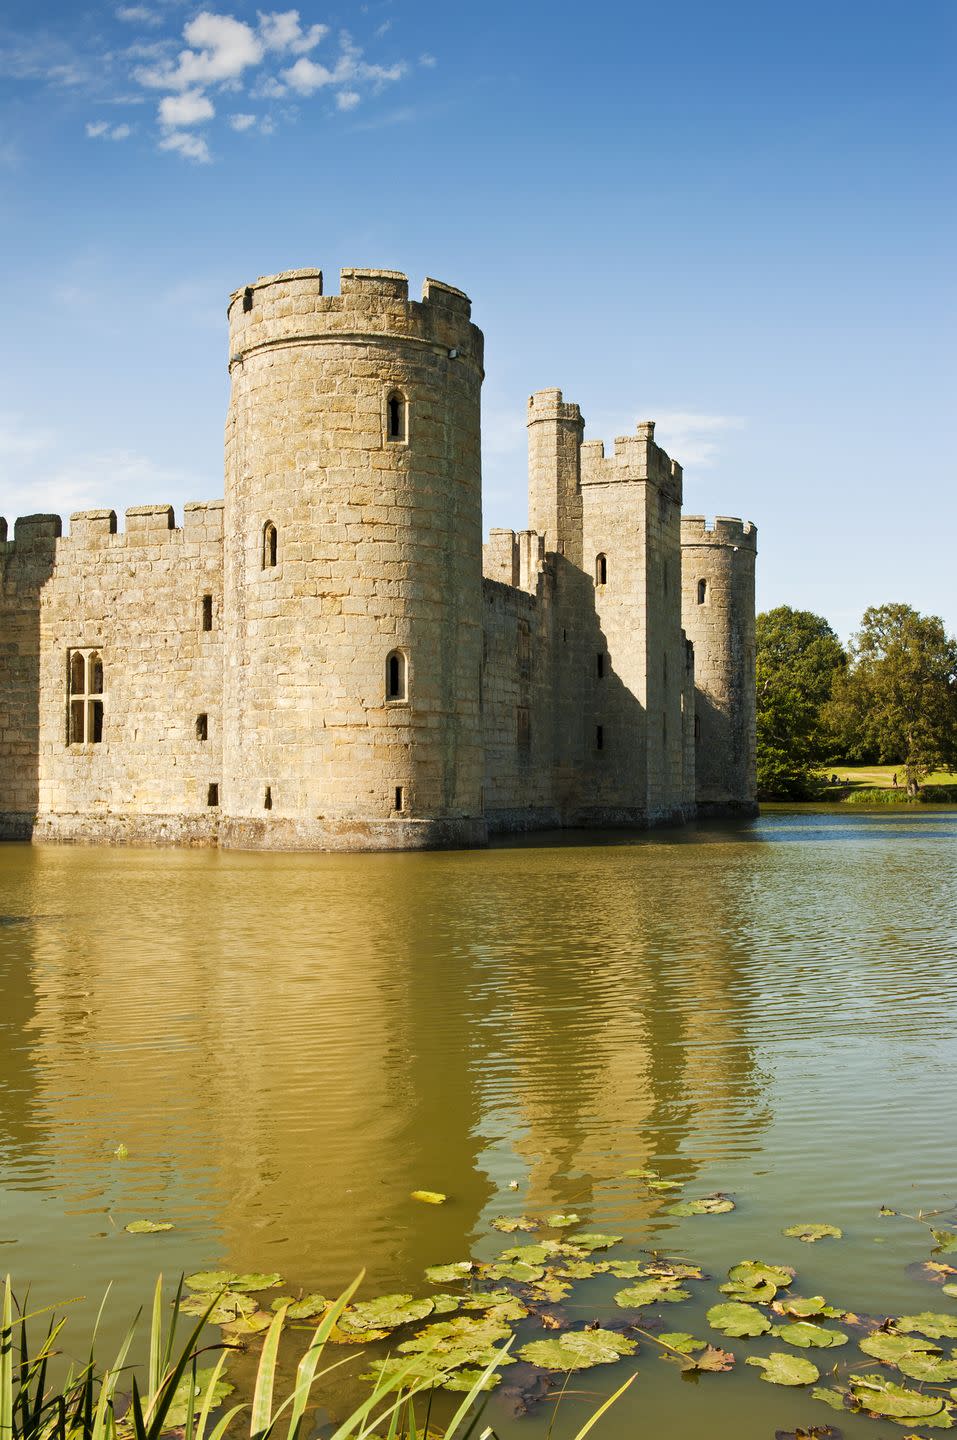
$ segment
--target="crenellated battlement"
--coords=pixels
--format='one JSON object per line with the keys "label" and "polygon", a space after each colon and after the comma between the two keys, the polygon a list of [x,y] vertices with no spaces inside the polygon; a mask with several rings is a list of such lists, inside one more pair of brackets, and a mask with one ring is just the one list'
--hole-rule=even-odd
{"label": "crenellated battlement", "polygon": [[606,456],[604,441],[585,441],[581,447],[581,485],[618,483],[629,481],[651,483],[680,505],[682,497],[683,467],[668,455],[654,440],[655,422],[650,420],[637,423],[636,434],[616,437],[613,456]]}
{"label": "crenellated battlement", "polygon": [[9,548],[60,545],[69,547],[70,551],[174,542],[205,543],[222,541],[224,501],[215,500],[206,502],[193,502],[185,504],[182,527],[176,527],[173,505],[164,504],[129,506],[124,513],[125,528],[119,531],[116,510],[96,509],[71,513],[69,534],[64,537],[61,517],[57,515],[31,515],[15,520],[13,538],[8,538],[8,522],[0,516],[0,542]]}
{"label": "crenellated battlement", "polygon": [[228,307],[231,369],[261,351],[291,344],[304,344],[400,341],[427,346],[455,361],[483,366],[483,339],[480,331],[471,322],[471,302],[464,292],[428,276],[424,281],[420,301],[410,301],[408,276],[398,271],[350,267],[341,269],[339,294],[325,294],[321,269],[299,269],[265,277],[232,293]]}
{"label": "crenellated battlement", "polygon": [[527,425],[549,421],[565,421],[580,425],[585,424],[578,403],[564,401],[562,389],[556,388],[548,388],[534,392],[528,399]]}
{"label": "crenellated battlement", "polygon": [[692,515],[681,518],[681,546],[705,545],[730,547],[736,549],[745,549],[757,552],[757,528],[750,522],[743,521],[737,517],[717,516],[712,521],[701,515]]}

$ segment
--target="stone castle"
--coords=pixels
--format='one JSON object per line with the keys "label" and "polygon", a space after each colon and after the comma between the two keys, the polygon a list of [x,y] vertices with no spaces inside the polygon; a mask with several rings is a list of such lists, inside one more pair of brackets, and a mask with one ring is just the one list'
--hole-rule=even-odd
{"label": "stone castle", "polygon": [[324,295],[321,271],[304,269],[264,278],[232,295],[229,307],[231,397],[226,428],[225,499],[187,505],[179,528],[168,505],[133,506],[120,532],[113,510],[79,512],[63,537],[59,516],[31,515],[0,531],[0,837],[47,840],[196,844],[279,849],[391,849],[482,844],[490,833],[561,826],[643,826],[755,809],[754,527],[737,519],[682,517],[682,468],[656,445],[651,421],[606,452],[601,442],[584,442],[581,410],[552,388],[529,399],[529,530],[481,532],[480,397],[484,342],[463,292],[430,279],[411,303],[405,274],[346,268],[337,295]]}

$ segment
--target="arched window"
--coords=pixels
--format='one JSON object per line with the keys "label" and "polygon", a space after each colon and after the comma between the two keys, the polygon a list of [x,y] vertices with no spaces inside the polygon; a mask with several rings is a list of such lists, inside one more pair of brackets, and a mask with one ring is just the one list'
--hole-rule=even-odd
{"label": "arched window", "polygon": [[392,391],[387,398],[386,407],[386,433],[388,441],[396,443],[403,443],[407,441],[408,406],[405,397],[398,391]]}
{"label": "arched window", "polygon": [[707,580],[702,578],[697,581],[697,602],[700,606],[706,603],[707,593]]}
{"label": "arched window", "polygon": [[262,544],[262,556],[261,563],[263,569],[276,567],[278,560],[278,535],[277,528],[271,521],[267,521],[263,527]]}
{"label": "arched window", "polygon": [[386,701],[406,701],[408,697],[408,671],[407,658],[402,650],[394,650],[388,655],[386,663]]}
{"label": "arched window", "polygon": [[599,586],[604,586],[607,582],[607,559],[605,553],[600,553],[596,556],[595,563],[595,583]]}
{"label": "arched window", "polygon": [[104,674],[102,656],[97,650],[75,650],[69,653],[68,669],[69,687],[69,743],[73,745],[98,744],[102,742],[104,715]]}

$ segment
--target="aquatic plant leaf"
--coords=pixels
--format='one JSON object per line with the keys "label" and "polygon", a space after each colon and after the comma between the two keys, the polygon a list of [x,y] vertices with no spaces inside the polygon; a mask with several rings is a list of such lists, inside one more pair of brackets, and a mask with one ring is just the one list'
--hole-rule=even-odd
{"label": "aquatic plant leaf", "polygon": [[764,1284],[772,1284],[777,1288],[783,1288],[791,1285],[795,1272],[789,1267],[771,1265],[757,1260],[745,1260],[734,1265],[728,1270],[729,1282],[742,1288],[747,1288]]}
{"label": "aquatic plant leaf", "polygon": [[948,1283],[943,1285],[942,1289],[945,1294],[952,1297],[957,1297],[957,1284],[952,1283]]}
{"label": "aquatic plant leaf", "polygon": [[[452,1320],[436,1322],[416,1332],[414,1336],[397,1347],[403,1354],[427,1353],[441,1359],[443,1365],[470,1363],[484,1365],[486,1354],[494,1352],[495,1347],[511,1335],[509,1323],[485,1315],[459,1316]],[[457,1357],[451,1363],[449,1357]]]}
{"label": "aquatic plant leaf", "polygon": [[426,1278],[431,1284],[453,1283],[466,1278],[472,1273],[475,1268],[474,1263],[469,1260],[427,1267],[424,1272]]}
{"label": "aquatic plant leaf", "polygon": [[121,1159],[128,1159],[129,1151],[125,1143],[121,1142],[115,1149],[113,1153],[116,1158]]}
{"label": "aquatic plant leaf", "polygon": [[773,1384],[784,1386],[801,1386],[815,1383],[821,1377],[818,1368],[810,1361],[802,1357],[780,1352],[772,1352],[768,1357],[752,1356],[747,1357],[746,1364],[762,1369],[761,1379]]}
{"label": "aquatic plant leaf", "polygon": [[434,1301],[426,1296],[417,1300],[408,1294],[391,1294],[367,1301],[358,1302],[347,1308],[339,1318],[338,1328],[347,1334],[369,1330],[391,1331],[401,1325],[422,1319],[431,1314],[434,1308]]}
{"label": "aquatic plant leaf", "polygon": [[517,1217],[509,1217],[503,1216],[494,1218],[491,1222],[492,1227],[503,1233],[512,1233],[516,1231],[533,1231],[539,1228],[540,1221],[532,1217],[522,1215]]}
{"label": "aquatic plant leaf", "polygon": [[753,1306],[738,1302],[725,1302],[711,1307],[707,1312],[707,1321],[714,1328],[728,1335],[736,1337],[750,1337],[764,1334],[771,1330],[771,1321]]}
{"label": "aquatic plant leaf", "polygon": [[282,1277],[277,1273],[252,1273],[244,1274],[221,1270],[195,1272],[185,1278],[185,1284],[192,1289],[212,1292],[221,1288],[233,1291],[248,1291],[253,1292],[276,1287],[282,1283]]}
{"label": "aquatic plant leaf", "polygon": [[614,1362],[623,1356],[634,1354],[638,1343],[612,1331],[597,1329],[590,1331],[569,1331],[556,1339],[530,1342],[519,1351],[520,1357],[547,1370],[574,1371]]}
{"label": "aquatic plant leaf", "polygon": [[656,1178],[648,1181],[648,1188],[657,1192],[665,1192],[674,1189],[682,1189],[684,1182],[679,1181]]}
{"label": "aquatic plant leaf", "polygon": [[169,1231],[175,1228],[171,1222],[156,1222],[146,1219],[140,1219],[127,1224],[124,1228],[130,1234],[149,1234]]}
{"label": "aquatic plant leaf", "polygon": [[546,1262],[556,1251],[556,1242],[550,1243],[543,1242],[510,1247],[503,1251],[497,1259],[496,1263],[524,1263],[530,1265],[540,1265]]}
{"label": "aquatic plant leaf", "polygon": [[729,1197],[722,1195],[715,1195],[696,1200],[678,1202],[667,1207],[664,1213],[671,1216],[682,1217],[689,1216],[726,1213],[735,1209],[734,1203]]}
{"label": "aquatic plant leaf", "polygon": [[454,1313],[460,1309],[462,1302],[460,1298],[443,1294],[439,1294],[432,1297],[433,1303],[433,1314],[441,1314]]}
{"label": "aquatic plant leaf", "polygon": [[409,1197],[420,1202],[435,1205],[443,1204],[448,1198],[445,1193],[425,1190],[414,1190]]}
{"label": "aquatic plant leaf", "polygon": [[567,1236],[568,1243],[580,1250],[591,1252],[612,1247],[622,1241],[623,1237],[619,1235],[609,1235],[591,1232],[583,1232]]}
{"label": "aquatic plant leaf", "polygon": [[235,1340],[248,1337],[255,1334],[259,1334],[268,1329],[276,1317],[272,1313],[256,1310],[252,1314],[240,1316],[235,1320],[223,1325],[222,1330],[223,1337]]}
{"label": "aquatic plant leaf", "polygon": [[775,1302],[772,1307],[776,1313],[792,1316],[801,1319],[811,1318],[822,1315],[836,1316],[842,1313],[834,1307],[827,1305],[824,1296],[802,1297],[786,1296]]}
{"label": "aquatic plant leaf", "polygon": [[844,1237],[841,1229],[830,1224],[818,1223],[801,1224],[785,1228],[782,1233],[788,1237],[797,1238],[806,1243],[813,1243],[825,1237],[840,1238]]}
{"label": "aquatic plant leaf", "polygon": [[907,1333],[915,1331],[932,1338],[957,1338],[957,1315],[949,1315],[932,1312],[921,1312],[920,1314],[900,1316],[893,1323],[896,1333]]}
{"label": "aquatic plant leaf", "polygon": [[953,1253],[957,1252],[957,1232],[936,1229],[931,1232],[936,1242],[936,1245],[934,1253],[939,1254]]}
{"label": "aquatic plant leaf", "polygon": [[[704,1275],[700,1267],[682,1262],[659,1261],[650,1263],[644,1266],[641,1273],[651,1276],[670,1276],[677,1279],[703,1279]],[[627,1265],[629,1262],[609,1262],[609,1267],[615,1274],[620,1273],[614,1268],[616,1264]]]}
{"label": "aquatic plant leaf", "polygon": [[[164,1431],[185,1426],[188,1420],[191,1404],[193,1416],[198,1415],[202,1410],[206,1395],[215,1374],[215,1367],[204,1367],[197,1370],[194,1378],[191,1372],[182,1378],[177,1386],[164,1422]],[[212,1408],[216,1408],[226,1396],[233,1392],[235,1387],[221,1374],[212,1387]]]}
{"label": "aquatic plant leaf", "polygon": [[542,1266],[535,1266],[522,1262],[513,1263],[495,1264],[488,1266],[485,1272],[488,1277],[494,1280],[510,1279],[519,1282],[528,1283],[541,1279],[546,1272]]}
{"label": "aquatic plant leaf", "polygon": [[761,1281],[756,1283],[751,1287],[743,1287],[728,1283],[718,1286],[719,1290],[733,1300],[739,1301],[743,1303],[766,1304],[770,1303],[776,1296],[778,1287],[772,1281]]}
{"label": "aquatic plant leaf", "polygon": [[858,1341],[860,1351],[885,1363],[894,1364],[903,1356],[915,1352],[921,1352],[941,1355],[940,1349],[933,1341],[914,1336],[900,1335],[882,1331],[875,1331]]}
{"label": "aquatic plant leaf", "polygon": [[809,1427],[799,1427],[793,1431],[776,1430],[774,1440],[841,1440],[842,1432],[829,1425],[813,1425]]}
{"label": "aquatic plant leaf", "polygon": [[836,1411],[842,1411],[846,1409],[845,1393],[836,1388],[818,1387],[811,1392],[811,1398],[821,1401]]}
{"label": "aquatic plant leaf", "polygon": [[483,1391],[490,1391],[501,1383],[501,1376],[496,1373],[486,1374],[487,1366],[480,1368],[470,1368],[466,1367],[456,1370],[441,1381],[441,1389],[452,1392],[469,1392],[481,1379],[482,1383],[479,1388]]}
{"label": "aquatic plant leaf", "polygon": [[613,1262],[577,1260],[567,1260],[556,1270],[555,1274],[572,1279],[588,1278],[597,1274],[606,1273],[612,1273],[622,1278],[627,1278],[644,1273],[643,1268],[636,1262],[625,1262],[626,1264],[635,1266],[635,1268],[623,1271],[615,1268]]}
{"label": "aquatic plant leaf", "polygon": [[568,1294],[572,1287],[570,1281],[564,1281],[552,1275],[546,1273],[541,1280],[530,1286],[530,1293],[534,1299],[544,1301],[548,1303],[558,1303]]}
{"label": "aquatic plant leaf", "polygon": [[616,1303],[623,1308],[638,1308],[659,1303],[677,1303],[691,1298],[689,1291],[679,1288],[676,1281],[669,1277],[647,1278],[634,1285],[618,1291],[615,1296]]}
{"label": "aquatic plant leaf", "polygon": [[483,1310],[493,1312],[494,1317],[501,1320],[521,1319],[528,1315],[528,1308],[519,1298],[506,1289],[499,1289],[489,1292],[478,1292],[462,1299],[462,1309],[477,1311]]}
{"label": "aquatic plant leaf", "polygon": [[805,1320],[786,1325],[775,1325],[772,1329],[771,1333],[789,1344],[802,1348],[832,1348],[844,1345],[848,1340],[848,1336],[842,1332],[815,1325]]}
{"label": "aquatic plant leaf", "polygon": [[627,1178],[650,1179],[658,1179],[658,1172],[652,1168],[640,1168],[627,1169],[623,1174]]}
{"label": "aquatic plant leaf", "polygon": [[391,1332],[387,1330],[344,1330],[336,1323],[327,1337],[331,1343],[343,1345],[362,1345],[389,1338]]}
{"label": "aquatic plant leaf", "polygon": [[554,1228],[564,1228],[581,1223],[581,1217],[574,1213],[565,1214],[557,1212],[547,1216],[544,1223],[547,1227]]}
{"label": "aquatic plant leaf", "polygon": [[299,1299],[292,1297],[280,1297],[272,1301],[270,1307],[273,1311],[277,1311],[286,1305],[286,1318],[291,1321],[312,1319],[320,1316],[331,1302],[319,1293],[311,1293]]}
{"label": "aquatic plant leaf", "polygon": [[677,1350],[681,1353],[687,1355],[706,1348],[707,1342],[696,1339],[689,1332],[664,1332],[658,1335],[657,1339],[672,1349]]}
{"label": "aquatic plant leaf", "polygon": [[716,1347],[709,1344],[700,1355],[692,1357],[690,1365],[685,1368],[703,1372],[724,1372],[732,1370],[736,1361],[733,1353]]}
{"label": "aquatic plant leaf", "polygon": [[957,1359],[948,1359],[942,1355],[937,1355],[922,1351],[913,1350],[905,1353],[896,1362],[897,1368],[909,1378],[936,1385],[948,1384],[957,1380]]}
{"label": "aquatic plant leaf", "polygon": [[850,1376],[851,1392],[857,1402],[871,1413],[879,1416],[921,1424],[934,1417],[946,1412],[946,1403],[941,1397],[922,1393],[876,1375],[872,1376]]}
{"label": "aquatic plant leaf", "polygon": [[189,1315],[204,1315],[208,1307],[213,1306],[209,1316],[209,1323],[219,1325],[228,1324],[242,1316],[253,1314],[259,1308],[257,1302],[245,1293],[227,1291],[220,1295],[197,1292],[182,1297],[179,1308],[181,1313]]}

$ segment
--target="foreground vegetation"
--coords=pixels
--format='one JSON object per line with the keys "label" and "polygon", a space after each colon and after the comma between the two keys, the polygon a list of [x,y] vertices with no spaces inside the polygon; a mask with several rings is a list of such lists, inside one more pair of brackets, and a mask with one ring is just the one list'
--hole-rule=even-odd
{"label": "foreground vegetation", "polygon": [[[948,800],[957,798],[957,640],[947,635],[940,617],[923,616],[906,605],[892,604],[868,608],[846,652],[825,618],[784,606],[757,616],[757,765],[759,798],[849,799],[854,803],[890,803],[897,798]],[[835,792],[832,777],[846,775],[848,764],[885,769],[900,797],[878,794],[865,797],[858,783],[846,796]],[[879,792],[885,788],[878,779],[871,788]],[[926,787],[937,785],[937,793],[926,794]]]}

